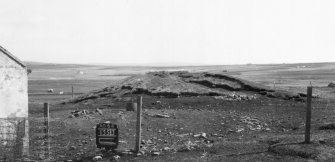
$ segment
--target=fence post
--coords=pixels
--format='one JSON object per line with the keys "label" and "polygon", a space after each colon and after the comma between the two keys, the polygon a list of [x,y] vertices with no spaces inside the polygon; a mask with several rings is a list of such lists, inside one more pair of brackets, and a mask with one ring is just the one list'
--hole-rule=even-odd
{"label": "fence post", "polygon": [[46,158],[49,159],[50,157],[50,145],[49,130],[49,103],[44,103],[44,122],[45,130],[44,128],[45,138],[45,143],[47,144],[45,150]]}
{"label": "fence post", "polygon": [[141,122],[142,116],[141,118],[142,114],[141,115],[142,107],[142,96],[138,96],[137,99],[137,117],[136,132],[136,137],[135,152],[139,152],[140,150],[141,134]]}
{"label": "fence post", "polygon": [[308,86],[307,89],[307,104],[306,115],[305,132],[305,143],[310,143],[310,137],[311,121],[311,109],[312,93],[312,86]]}

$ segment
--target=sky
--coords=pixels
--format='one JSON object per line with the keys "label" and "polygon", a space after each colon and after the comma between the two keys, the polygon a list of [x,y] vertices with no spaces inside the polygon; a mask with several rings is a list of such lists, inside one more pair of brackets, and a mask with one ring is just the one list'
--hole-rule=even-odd
{"label": "sky", "polygon": [[208,65],[280,63],[321,62],[335,62],[335,0],[212,0],[28,0],[0,0],[0,45],[22,60],[29,61],[60,63],[64,63],[130,65]]}

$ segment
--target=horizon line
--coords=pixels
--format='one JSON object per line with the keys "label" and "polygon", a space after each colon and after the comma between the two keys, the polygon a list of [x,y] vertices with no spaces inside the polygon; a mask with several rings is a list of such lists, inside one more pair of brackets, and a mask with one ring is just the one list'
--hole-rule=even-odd
{"label": "horizon line", "polygon": [[280,63],[247,63],[227,64],[211,64],[191,63],[136,63],[138,64],[132,63],[117,63],[119,64],[111,63],[68,63],[50,62],[30,61],[22,61],[28,65],[30,64],[28,63],[43,64],[52,64],[71,65],[79,65],[106,66],[111,66],[130,67],[138,66],[143,67],[176,67],[185,66],[183,67],[192,66],[228,66],[247,65],[271,65],[290,64],[320,64],[335,63],[335,62],[292,62],[284,63],[286,62]]}

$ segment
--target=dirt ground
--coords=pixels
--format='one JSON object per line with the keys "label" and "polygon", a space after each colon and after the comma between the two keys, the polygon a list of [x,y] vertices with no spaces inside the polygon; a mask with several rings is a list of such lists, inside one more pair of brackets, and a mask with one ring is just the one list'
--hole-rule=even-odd
{"label": "dirt ground", "polygon": [[[265,95],[256,91],[243,91],[239,96],[253,96],[246,99],[242,97],[235,99],[235,92],[231,90],[220,89],[220,95],[197,95],[193,93],[185,93],[193,95],[183,95],[175,97],[169,97],[147,93],[138,93],[137,89],[149,84],[137,84],[136,79],[130,80],[136,87],[124,87],[128,92],[118,96],[113,93],[101,91],[98,80],[93,76],[94,70],[86,72],[95,79],[94,84],[86,87],[75,97],[94,89],[99,89],[88,94],[100,94],[89,99],[85,94],[80,97],[85,99],[78,102],[66,102],[72,97],[67,90],[64,95],[42,94],[40,93],[47,88],[52,88],[52,84],[43,84],[43,80],[32,80],[30,100],[29,111],[30,133],[30,159],[40,161],[47,158],[48,146],[44,139],[43,126],[43,102],[50,102],[50,159],[56,161],[92,161],[94,157],[101,156],[103,161],[317,161],[332,161],[333,156],[324,156],[327,152],[313,152],[313,156],[305,156],[306,152],[300,153],[291,153],[301,151],[286,151],[290,148],[283,148],[273,149],[275,145],[287,144],[296,144],[304,141],[306,102],[291,100],[284,95]],[[226,74],[271,87],[273,80],[277,81],[277,86],[266,90],[271,93],[275,90],[287,90],[293,94],[305,93],[306,89],[305,82],[311,78],[317,83],[312,90],[319,98],[313,98],[312,109],[312,142],[319,148],[335,149],[335,137],[333,129],[320,130],[319,127],[329,123],[335,123],[335,106],[334,89],[325,86],[333,77],[317,79],[321,73],[316,73],[315,69],[321,68],[317,63],[314,69],[303,69],[301,74],[293,70],[295,75],[291,75],[292,70],[286,70],[287,67],[295,69],[295,65],[280,65],[284,68],[276,66],[261,66],[251,65],[246,71],[240,70],[245,68],[236,67]],[[119,145],[116,152],[110,152],[96,148],[95,141],[95,125],[107,121],[117,124],[119,128]],[[139,95],[143,96],[143,114],[141,150],[140,154],[133,153],[135,138],[136,112],[126,110],[126,106],[129,101]],[[162,84],[153,84],[157,88],[144,87],[155,93],[159,90],[170,90],[178,94],[181,86],[176,84],[174,88],[164,87],[158,88]],[[207,84],[202,84],[206,78],[201,77],[196,79],[198,86],[191,85],[186,87],[194,87],[202,93],[205,88],[209,88]],[[232,84],[215,78],[210,86],[225,84],[238,89],[240,85]],[[104,80],[102,88],[112,82],[116,85],[114,80]],[[90,80],[86,80],[81,83],[90,84]],[[74,111],[79,112],[77,116],[72,116]],[[297,79],[299,85],[292,84]],[[295,149],[299,148],[294,145],[290,146]],[[40,89],[39,83],[45,87]],[[231,97],[222,97],[226,94]],[[139,94],[131,94],[135,91]],[[61,84],[56,85],[62,88]],[[311,74],[306,72],[311,70]],[[96,112],[98,108],[100,112]]]}
{"label": "dirt ground", "polygon": [[[106,98],[75,104],[64,104],[51,105],[50,110],[51,157],[58,160],[91,161],[94,156],[101,154],[105,161],[115,159],[116,154],[120,156],[119,161],[237,161],[305,161],[306,159],[296,156],[283,156],[267,151],[270,145],[296,137],[296,142],[302,142],[304,130],[305,103],[276,99],[260,96],[258,100],[246,101],[228,101],[209,96],[201,97],[171,98],[162,98],[143,95],[143,103],[142,146],[143,154],[137,156],[126,151],[135,147],[135,132],[136,114],[132,111],[125,111],[126,104],[125,100],[135,96],[126,96],[121,100]],[[110,121],[119,125],[120,144],[118,148],[118,153],[104,153],[96,148],[94,127],[98,122]],[[322,131],[317,129],[320,124],[334,122],[333,109],[334,101],[318,99],[313,101],[313,125],[312,129],[314,142],[327,135],[331,139],[333,131],[329,130]],[[45,149],[43,142],[43,116],[42,112],[32,112],[30,116],[31,151],[32,159],[40,160]],[[86,110],[93,113],[72,118],[68,118],[73,110]],[[167,114],[169,118],[159,118],[154,116],[158,114]],[[96,108],[102,109],[103,115],[95,113]],[[159,151],[159,156],[153,153]],[[200,134],[204,133],[205,137]]]}

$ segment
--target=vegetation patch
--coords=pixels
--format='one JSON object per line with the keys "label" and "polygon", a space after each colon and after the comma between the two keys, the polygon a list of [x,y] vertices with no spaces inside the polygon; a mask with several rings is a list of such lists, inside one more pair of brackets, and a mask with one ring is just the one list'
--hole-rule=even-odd
{"label": "vegetation patch", "polygon": [[335,123],[327,123],[329,124],[325,124],[319,127],[319,130],[328,130],[335,129]]}
{"label": "vegetation patch", "polygon": [[335,156],[335,148],[331,147],[317,143],[306,144],[302,143],[292,143],[288,144],[277,144],[269,147],[269,151],[277,154],[282,155],[297,156],[308,159],[314,159],[324,161],[330,160],[334,160]]}

